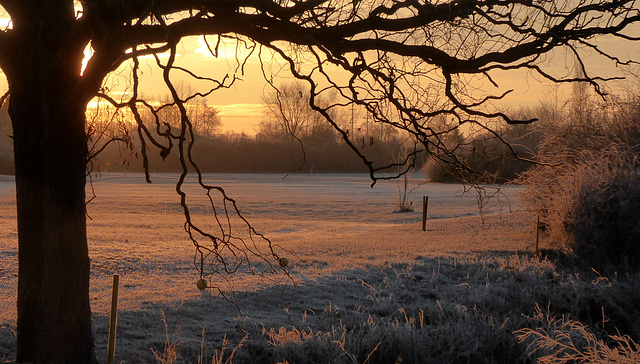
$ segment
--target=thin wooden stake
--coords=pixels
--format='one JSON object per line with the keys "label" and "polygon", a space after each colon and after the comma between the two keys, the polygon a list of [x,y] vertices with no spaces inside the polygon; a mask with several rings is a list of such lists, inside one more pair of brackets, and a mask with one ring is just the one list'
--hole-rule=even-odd
{"label": "thin wooden stake", "polygon": [[537,257],[539,257],[539,242],[540,224],[540,217],[538,214],[537,218],[536,227],[536,236],[535,255]]}
{"label": "thin wooden stake", "polygon": [[117,314],[118,310],[117,306],[118,296],[119,274],[115,274],[113,277],[113,288],[112,293],[111,312],[109,328],[108,349],[107,364],[114,364],[115,346],[116,333],[117,319]]}
{"label": "thin wooden stake", "polygon": [[422,224],[422,231],[426,231],[427,210],[428,206],[428,196],[423,196],[423,205]]}

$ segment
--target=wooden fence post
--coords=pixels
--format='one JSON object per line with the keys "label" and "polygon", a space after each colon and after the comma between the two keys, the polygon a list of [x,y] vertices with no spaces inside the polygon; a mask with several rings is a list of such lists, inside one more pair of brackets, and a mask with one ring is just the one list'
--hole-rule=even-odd
{"label": "wooden fence post", "polygon": [[538,214],[537,218],[536,227],[536,235],[535,256],[538,257],[539,257],[539,241],[540,223],[540,217]]}
{"label": "wooden fence post", "polygon": [[423,201],[422,220],[422,231],[426,231],[427,210],[428,206],[428,196],[423,196]]}
{"label": "wooden fence post", "polygon": [[108,349],[107,364],[113,364],[114,360],[115,350],[116,328],[117,324],[117,314],[118,310],[117,306],[118,296],[119,274],[115,274],[113,277],[113,288],[112,293],[111,312],[109,328]]}

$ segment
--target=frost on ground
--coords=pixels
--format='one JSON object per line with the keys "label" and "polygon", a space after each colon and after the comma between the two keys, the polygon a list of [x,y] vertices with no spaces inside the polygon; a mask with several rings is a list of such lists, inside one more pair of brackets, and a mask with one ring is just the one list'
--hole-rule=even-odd
{"label": "frost on ground", "polygon": [[[280,175],[210,175],[209,179],[224,186],[259,232],[263,232],[287,252],[293,283],[284,276],[273,276],[267,281],[243,274],[229,282],[227,293],[237,306],[214,292],[197,290],[195,283],[199,276],[193,262],[193,248],[182,227],[183,219],[174,188],[175,176],[156,175],[152,185],[145,185],[141,175],[105,175],[93,180],[97,198],[88,205],[88,233],[92,263],[91,295],[98,360],[105,362],[112,274],[120,274],[119,307],[116,362],[134,363],[161,362],[210,362],[228,339],[225,356],[241,343],[233,362],[267,363],[362,362],[394,363],[401,357],[404,363],[435,362],[523,362],[533,350],[530,342],[519,343],[514,332],[525,327],[539,327],[541,309],[550,315],[570,315],[605,333],[616,329],[637,339],[640,295],[636,276],[606,277],[565,272],[548,261],[532,259],[534,217],[518,211],[512,187],[501,200],[505,203],[486,206],[486,215],[479,217],[474,193],[462,197],[460,185],[427,184],[412,193],[413,206],[421,206],[421,195],[430,195],[428,230],[421,231],[421,211],[394,214],[398,191],[395,182],[384,182],[371,189],[364,175],[294,175],[282,180]],[[0,362],[13,359],[17,273],[17,239],[15,223],[15,201],[10,187],[0,200]],[[201,216],[212,216],[206,204],[193,206]]]}

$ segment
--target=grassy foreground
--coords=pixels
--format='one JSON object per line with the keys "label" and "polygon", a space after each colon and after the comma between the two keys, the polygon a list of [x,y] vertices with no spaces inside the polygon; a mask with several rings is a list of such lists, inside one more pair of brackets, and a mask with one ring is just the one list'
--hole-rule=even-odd
{"label": "grassy foreground", "polygon": [[[323,243],[322,238],[330,235],[325,231],[305,232],[307,247],[294,246],[298,256],[292,258],[292,272],[298,277],[297,284],[257,284],[237,291],[231,295],[243,312],[240,316],[234,306],[220,297],[206,293],[198,297],[169,302],[151,300],[140,307],[121,312],[117,358],[127,363],[163,362],[202,363],[438,363],[621,362],[636,363],[640,361],[640,350],[635,344],[640,336],[640,278],[638,274],[602,274],[533,256],[533,230],[528,217],[520,212],[431,221],[424,241],[402,244],[411,238],[384,225],[349,234],[344,231]],[[107,316],[101,316],[96,318],[97,345],[104,348],[107,335]],[[395,225],[415,236],[423,236],[416,225]],[[353,236],[368,236],[364,244]],[[344,240],[355,243],[350,249],[345,247]],[[293,232],[290,244],[300,240]]]}
{"label": "grassy foreground", "polygon": [[[186,301],[181,307],[163,308],[168,323],[166,341],[154,348],[159,362],[312,363],[494,363],[563,362],[638,363],[640,352],[633,340],[637,341],[639,330],[640,296],[637,275],[628,275],[605,277],[592,272],[579,272],[522,254],[500,252],[488,253],[441,258],[418,257],[411,263],[390,264],[348,271],[301,286],[293,291],[277,289],[282,299],[274,298],[272,292],[259,291],[240,295],[241,306],[249,312],[243,324],[236,320],[237,331],[231,332],[224,343],[208,336],[204,327],[198,344],[198,335],[189,342],[179,334],[180,326],[171,324],[195,303]],[[281,319],[269,319],[269,311]]]}
{"label": "grassy foreground", "polygon": [[[467,216],[464,210],[429,221],[427,232],[421,232],[418,213],[394,214],[384,194],[393,196],[395,186],[376,190],[365,203],[351,199],[352,193],[339,196],[339,204],[318,192],[303,199],[277,202],[294,195],[291,186],[265,194],[263,187],[255,190],[255,197],[239,190],[248,201],[260,201],[246,207],[259,230],[266,232],[287,251],[295,286],[276,275],[266,282],[242,275],[232,278],[227,292],[241,310],[214,292],[196,290],[197,273],[193,267],[191,247],[181,230],[182,219],[169,183],[143,187],[153,192],[154,199],[144,198],[137,183],[97,185],[101,198],[90,206],[89,236],[92,262],[91,295],[97,355],[102,363],[106,360],[111,279],[115,272],[121,276],[116,363],[420,363],[639,362],[640,314],[640,276],[636,273],[604,273],[533,257],[534,218],[523,212]],[[15,292],[17,281],[17,249],[12,196],[1,199],[0,232],[0,362],[15,361]],[[451,202],[442,202],[442,208],[434,203],[433,216],[451,209]],[[263,205],[264,198],[274,198]]]}

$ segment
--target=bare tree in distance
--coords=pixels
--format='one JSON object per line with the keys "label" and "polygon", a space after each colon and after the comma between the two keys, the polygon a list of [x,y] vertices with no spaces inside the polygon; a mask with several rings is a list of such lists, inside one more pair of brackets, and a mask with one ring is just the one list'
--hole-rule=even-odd
{"label": "bare tree in distance", "polygon": [[[264,118],[259,125],[258,137],[264,139],[283,140],[292,139],[299,145],[301,154],[301,161],[297,169],[291,172],[296,172],[304,166],[307,160],[307,154],[305,148],[305,143],[314,142],[325,143],[335,141],[338,137],[336,130],[326,121],[322,114],[313,109],[309,103],[309,92],[304,84],[295,81],[278,85],[270,84],[271,89],[263,94],[263,104],[265,108]],[[344,124],[343,115],[335,107],[335,95],[324,95],[315,100],[315,104],[327,108],[330,118],[340,125]]]}
{"label": "bare tree in distance", "polygon": [[265,118],[262,123],[260,132],[279,135],[289,135],[295,138],[299,138],[308,135],[313,126],[321,121],[321,115],[310,108],[308,101],[309,99],[307,90],[302,84],[293,82],[274,87],[273,91],[263,94],[263,103],[266,107]]}
{"label": "bare tree in distance", "polygon": [[[500,89],[494,73],[524,70],[555,83],[586,82],[599,94],[604,94],[604,82],[612,78],[595,72],[585,51],[613,66],[626,66],[634,61],[600,47],[599,42],[615,40],[636,42],[640,12],[635,0],[462,0],[458,1],[372,0],[347,1],[329,0],[240,0],[198,1],[188,0],[72,1],[0,0],[1,11],[12,23],[0,32],[0,67],[8,79],[15,154],[19,253],[17,356],[18,362],[95,363],[89,300],[89,258],[87,249],[85,191],[88,156],[85,112],[89,101],[96,96],[109,100],[115,107],[128,109],[136,118],[144,165],[148,166],[147,153],[155,149],[164,157],[176,152],[183,170],[176,187],[185,212],[185,228],[193,242],[203,270],[205,260],[220,272],[233,273],[242,267],[255,271],[254,258],[272,266],[279,256],[240,214],[247,237],[232,234],[228,214],[238,214],[235,201],[221,188],[205,183],[190,155],[195,133],[185,105],[191,97],[205,97],[239,80],[250,56],[261,58],[264,73],[269,82],[275,80],[267,61],[279,57],[293,76],[307,85],[310,107],[320,113],[369,168],[371,179],[392,178],[378,173],[395,169],[398,165],[374,165],[318,100],[329,91],[337,95],[336,103],[347,107],[354,104],[367,110],[373,122],[390,125],[415,138],[420,148],[409,152],[402,162],[406,171],[421,148],[437,159],[448,153],[439,141],[446,133],[470,125],[491,132],[487,119],[516,124],[535,121],[513,119],[491,104],[513,91]],[[204,36],[212,55],[218,57],[221,43],[235,42],[238,58],[226,76],[215,78],[202,77],[175,63],[180,43],[188,36]],[[154,107],[140,96],[141,57],[153,57],[180,116],[179,127],[161,122]],[[216,212],[215,232],[205,231],[189,210],[184,185],[189,172],[194,172]],[[554,73],[547,65],[550,58],[563,52],[575,55],[585,77]],[[105,87],[105,79],[116,71],[123,72],[121,66],[127,66],[130,92],[123,100],[114,99]],[[182,98],[174,83],[178,74],[209,84],[207,90]],[[452,120],[450,129],[442,131],[431,128],[430,119],[440,116]],[[148,128],[139,117],[144,109],[154,114],[154,124]],[[89,44],[94,52],[83,71],[84,51]]]}

